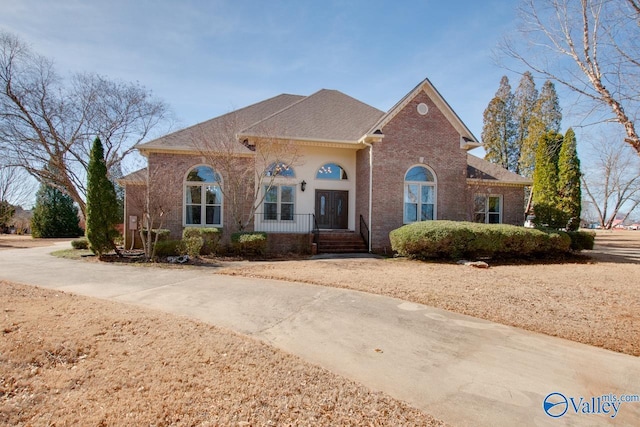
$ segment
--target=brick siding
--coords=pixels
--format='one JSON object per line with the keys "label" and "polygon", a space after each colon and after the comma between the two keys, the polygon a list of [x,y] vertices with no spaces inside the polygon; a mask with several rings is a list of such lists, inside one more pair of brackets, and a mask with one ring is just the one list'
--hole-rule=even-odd
{"label": "brick siding", "polygon": [[[437,190],[437,199],[436,203],[437,219],[467,220],[466,203],[466,151],[460,148],[460,135],[425,93],[421,92],[382,129],[384,136],[383,142],[374,145],[373,192],[372,246],[377,251],[386,251],[390,249],[389,232],[403,225],[404,195],[404,176],[408,169],[420,163],[420,159],[436,174]],[[416,106],[423,102],[430,108],[427,115],[419,115]]]}

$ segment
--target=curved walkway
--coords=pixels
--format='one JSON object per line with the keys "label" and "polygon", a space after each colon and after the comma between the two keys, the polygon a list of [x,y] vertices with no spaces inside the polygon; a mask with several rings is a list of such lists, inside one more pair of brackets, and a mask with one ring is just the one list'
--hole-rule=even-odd
{"label": "curved walkway", "polygon": [[[614,408],[595,399],[602,395],[639,394],[640,358],[634,357],[391,298],[348,290],[279,281],[218,275],[210,268],[177,269],[83,262],[60,259],[48,255],[56,247],[0,251],[0,279],[67,291],[83,295],[125,302],[187,316],[253,336],[323,367],[404,401],[455,426],[502,425],[640,425],[640,403],[623,403],[614,418]],[[554,391],[581,404],[576,414],[569,399],[567,414],[552,419],[543,411],[543,400]],[[587,404],[598,403],[599,414],[583,414]]]}

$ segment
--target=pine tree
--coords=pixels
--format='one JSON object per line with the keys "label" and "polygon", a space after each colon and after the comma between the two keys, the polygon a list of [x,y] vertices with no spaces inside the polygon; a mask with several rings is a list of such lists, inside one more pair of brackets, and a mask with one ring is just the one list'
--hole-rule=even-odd
{"label": "pine tree", "polygon": [[558,159],[558,180],[557,184],[558,198],[558,206],[564,215],[564,221],[568,230],[576,231],[580,226],[581,204],[580,161],[577,154],[575,132],[570,128],[566,133],[563,140]]}
{"label": "pine tree", "polygon": [[513,105],[513,96],[507,76],[503,76],[500,83],[500,87],[484,112],[483,116],[484,120],[482,135],[483,144],[486,151],[485,159],[491,162],[513,171],[517,165],[517,159],[514,160],[513,148],[514,138]]}
{"label": "pine tree", "polygon": [[538,94],[532,74],[528,71],[524,73],[514,94],[514,112],[515,134],[513,149],[513,154],[517,162],[514,172],[521,173],[522,155],[523,148],[527,139],[536,103],[538,98]]}
{"label": "pine tree", "polygon": [[92,251],[100,256],[112,249],[117,250],[114,240],[118,235],[115,225],[119,223],[118,206],[114,185],[108,178],[103,146],[99,138],[96,138],[92,146],[87,172],[87,237],[90,243]]}
{"label": "pine tree", "polygon": [[40,238],[77,237],[83,234],[83,232],[79,225],[78,208],[74,203],[71,197],[65,194],[56,188],[42,183],[36,195],[36,203],[33,212],[33,217],[31,223],[32,233],[33,237]]}
{"label": "pine tree", "polygon": [[535,217],[535,222],[537,226],[548,226],[554,228],[563,228],[567,222],[563,223],[563,217],[558,207],[558,160],[560,148],[563,140],[563,136],[557,132],[549,131],[542,136],[537,145],[536,156],[535,160],[536,164],[533,175],[533,202]]}

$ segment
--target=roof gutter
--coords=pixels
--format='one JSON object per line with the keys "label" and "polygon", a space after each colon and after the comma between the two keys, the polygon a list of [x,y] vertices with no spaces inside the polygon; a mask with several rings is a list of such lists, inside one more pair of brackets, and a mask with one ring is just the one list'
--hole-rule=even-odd
{"label": "roof gutter", "polygon": [[373,145],[363,140],[362,139],[362,143],[369,148],[369,189],[368,212],[368,252],[371,253],[372,251],[372,238],[371,240],[372,231],[371,233],[372,227],[372,185],[373,181],[372,177],[373,167]]}
{"label": "roof gutter", "polygon": [[376,133],[374,134],[366,134],[358,141],[369,148],[369,189],[368,212],[368,251],[372,252],[372,209],[373,183],[373,146],[372,142],[381,142],[384,135],[380,133]]}

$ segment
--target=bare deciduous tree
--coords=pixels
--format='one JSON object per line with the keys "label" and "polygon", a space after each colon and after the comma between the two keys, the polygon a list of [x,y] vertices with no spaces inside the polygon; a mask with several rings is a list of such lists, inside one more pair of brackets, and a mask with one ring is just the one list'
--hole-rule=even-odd
{"label": "bare deciduous tree", "polygon": [[622,219],[623,223],[640,203],[640,160],[628,152],[629,148],[621,142],[592,144],[592,155],[596,160],[593,166],[584,168],[584,173],[582,177],[582,186],[585,191],[583,196],[592,210],[597,214],[599,225],[605,229],[610,229],[623,208],[626,212]]}
{"label": "bare deciduous tree", "polygon": [[111,81],[97,74],[76,74],[67,83],[56,73],[52,61],[31,51],[25,43],[12,34],[0,31],[0,146],[4,147],[11,164],[22,167],[41,182],[48,182],[71,196],[85,215],[86,173],[91,143],[97,135],[103,140],[108,170],[112,170],[132,149],[134,145],[148,136],[152,129],[168,118],[168,109],[166,105],[152,96],[151,92],[138,84]]}
{"label": "bare deciduous tree", "polygon": [[[173,198],[167,188],[174,188],[180,184],[172,179],[170,174],[163,173],[157,166],[150,169],[148,168],[141,170],[136,173],[145,176],[141,181],[134,183],[129,183],[127,187],[127,201],[130,212],[140,212],[142,216],[138,231],[142,242],[145,259],[150,260],[155,259],[155,250],[160,234],[157,230],[163,229],[166,224],[168,218],[175,210]],[[132,245],[135,236],[132,236]]]}
{"label": "bare deciduous tree", "polygon": [[588,101],[593,109],[590,114],[605,113],[604,120],[618,122],[625,131],[625,141],[640,154],[640,139],[635,123],[640,113],[640,3],[636,0],[523,0],[521,10],[521,24],[519,37],[503,42],[501,51],[525,64],[528,68],[545,77],[561,84],[578,94],[580,100]]}
{"label": "bare deciduous tree", "polygon": [[0,163],[0,232],[10,224],[18,206],[23,206],[29,203],[35,192],[35,188],[22,169],[16,167],[4,165]]}
{"label": "bare deciduous tree", "polygon": [[0,164],[0,201],[5,201],[16,206],[24,206],[29,204],[34,197],[36,190],[35,184],[28,178],[30,178],[21,168],[14,166],[9,166]]}
{"label": "bare deciduous tree", "polygon": [[242,128],[239,117],[235,111],[220,118],[211,128],[202,128],[194,137],[193,143],[199,153],[214,170],[224,178],[220,187],[227,207],[238,230],[244,230],[253,220],[256,213],[264,201],[266,190],[271,189],[277,177],[286,175],[286,170],[299,164],[302,158],[299,148],[291,140],[276,138],[277,133],[271,129],[262,129],[259,137],[252,137],[251,146],[248,140],[239,141],[238,131]]}

